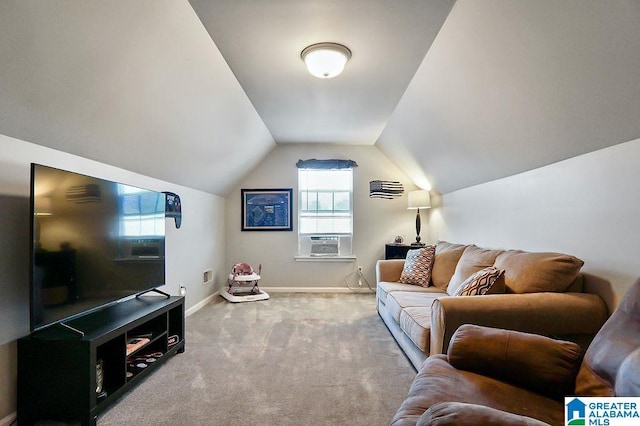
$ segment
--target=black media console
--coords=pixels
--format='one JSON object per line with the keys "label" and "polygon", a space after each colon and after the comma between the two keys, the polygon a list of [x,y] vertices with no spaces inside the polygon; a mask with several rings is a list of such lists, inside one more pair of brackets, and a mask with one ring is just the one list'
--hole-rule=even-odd
{"label": "black media console", "polygon": [[112,305],[98,311],[67,321],[64,325],[53,325],[18,340],[18,422],[19,426],[32,425],[41,419],[68,422],[80,422],[84,425],[95,425],[98,415],[144,377],[156,369],[172,355],[185,350],[185,318],[184,297],[141,296]]}

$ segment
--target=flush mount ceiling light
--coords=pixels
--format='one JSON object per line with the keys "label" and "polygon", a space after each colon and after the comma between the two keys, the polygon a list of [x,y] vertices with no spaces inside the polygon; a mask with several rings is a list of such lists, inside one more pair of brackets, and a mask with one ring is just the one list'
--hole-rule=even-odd
{"label": "flush mount ceiling light", "polygon": [[351,51],[345,46],[335,43],[318,43],[306,47],[301,53],[301,57],[304,61],[310,73],[314,76],[320,78],[332,78],[340,74],[343,70],[347,62],[351,57]]}

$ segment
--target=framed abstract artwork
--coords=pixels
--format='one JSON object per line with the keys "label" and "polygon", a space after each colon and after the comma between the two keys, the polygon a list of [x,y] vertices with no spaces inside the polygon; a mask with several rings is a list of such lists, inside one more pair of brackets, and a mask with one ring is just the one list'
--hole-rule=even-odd
{"label": "framed abstract artwork", "polygon": [[277,189],[241,189],[242,213],[242,231],[293,231],[292,220],[292,188]]}

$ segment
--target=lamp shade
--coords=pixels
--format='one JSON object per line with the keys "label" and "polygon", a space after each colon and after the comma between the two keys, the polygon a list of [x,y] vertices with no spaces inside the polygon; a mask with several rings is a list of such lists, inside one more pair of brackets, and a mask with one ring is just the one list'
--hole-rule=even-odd
{"label": "lamp shade", "polygon": [[430,196],[429,191],[425,190],[415,190],[408,193],[408,209],[414,209],[429,208],[431,207],[430,202]]}
{"label": "lamp shade", "polygon": [[304,61],[309,72],[314,76],[320,78],[332,78],[340,74],[344,69],[347,62],[351,57],[351,51],[345,46],[335,43],[319,43],[306,47],[301,53],[301,57]]}

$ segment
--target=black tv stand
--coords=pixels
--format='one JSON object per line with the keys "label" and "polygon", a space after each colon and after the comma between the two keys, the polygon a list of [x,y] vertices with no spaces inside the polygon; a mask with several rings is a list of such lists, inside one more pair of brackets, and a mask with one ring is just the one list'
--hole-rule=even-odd
{"label": "black tv stand", "polygon": [[[51,326],[18,340],[18,425],[33,425],[39,421],[78,422],[86,426],[95,426],[98,417],[107,407],[165,362],[170,356],[185,351],[184,297],[170,296],[165,297],[147,296],[132,298],[69,321],[61,327]],[[140,360],[155,356],[155,362],[147,362],[143,368]],[[102,373],[102,388],[99,385],[100,368]]]}

